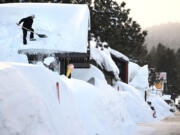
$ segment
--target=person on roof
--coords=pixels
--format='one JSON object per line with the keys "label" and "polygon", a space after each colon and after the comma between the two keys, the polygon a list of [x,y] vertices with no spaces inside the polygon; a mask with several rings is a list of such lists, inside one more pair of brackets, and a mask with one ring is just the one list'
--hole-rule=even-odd
{"label": "person on roof", "polygon": [[20,22],[16,24],[19,26],[23,21],[22,32],[23,30],[23,44],[26,45],[27,43],[26,36],[27,38],[27,31],[28,31],[32,32],[30,34],[30,41],[34,41],[37,39],[34,39],[34,29],[32,28],[33,20],[35,17],[34,13],[33,15],[29,16],[30,17],[23,18],[19,21]]}

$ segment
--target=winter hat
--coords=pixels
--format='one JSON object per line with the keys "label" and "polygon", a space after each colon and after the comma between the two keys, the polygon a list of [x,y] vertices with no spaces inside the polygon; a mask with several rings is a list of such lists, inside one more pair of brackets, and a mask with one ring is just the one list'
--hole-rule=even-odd
{"label": "winter hat", "polygon": [[33,17],[35,17],[35,14],[30,15]]}

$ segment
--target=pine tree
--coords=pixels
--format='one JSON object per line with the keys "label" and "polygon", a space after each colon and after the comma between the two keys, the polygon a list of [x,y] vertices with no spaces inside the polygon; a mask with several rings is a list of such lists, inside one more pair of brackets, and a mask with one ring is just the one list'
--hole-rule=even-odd
{"label": "pine tree", "polygon": [[[178,73],[178,62],[177,53],[175,53],[173,49],[168,48],[161,44],[160,44],[156,47],[158,48],[153,48],[149,54],[149,66],[155,68],[156,71],[154,72],[166,72],[167,74],[167,84],[168,88],[167,91],[164,91],[165,94],[171,94],[173,98],[180,94],[179,87],[178,78],[179,80]],[[153,78],[150,78],[150,81],[154,81]]]}
{"label": "pine tree", "polygon": [[149,85],[152,86],[159,82],[159,78],[157,76],[157,72],[158,72],[156,68],[154,67],[156,67],[157,59],[156,60],[157,55],[155,54],[157,54],[156,49],[154,46],[149,53],[147,59],[148,57],[147,62],[148,60],[149,74]]}
{"label": "pine tree", "polygon": [[102,41],[106,41],[111,47],[123,53],[128,56],[134,60],[139,60],[139,63],[143,63],[143,58],[146,56],[147,52],[146,46],[144,46],[145,36],[147,35],[147,31],[142,31],[140,26],[137,22],[132,20],[133,19],[129,17],[130,9],[126,9],[125,7],[126,3],[124,2],[123,2],[119,5],[116,1],[110,0],[95,0],[94,3],[94,7],[91,8],[91,31],[95,36],[96,37],[100,37]]}
{"label": "pine tree", "polygon": [[176,82],[177,88],[177,94],[180,95],[180,47],[176,53],[176,57],[177,71],[177,78]]}

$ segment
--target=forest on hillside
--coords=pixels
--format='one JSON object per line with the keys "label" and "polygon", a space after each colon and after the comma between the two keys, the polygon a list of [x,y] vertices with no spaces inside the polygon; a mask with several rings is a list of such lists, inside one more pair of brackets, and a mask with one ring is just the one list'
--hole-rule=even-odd
{"label": "forest on hillside", "polygon": [[163,24],[152,26],[147,28],[148,34],[148,36],[146,38],[146,42],[145,42],[147,45],[148,50],[150,50],[153,46],[157,46],[159,42],[160,43],[161,43],[167,47],[171,48],[172,49],[178,50],[179,47],[180,49],[180,23],[176,22],[172,22],[170,23],[171,22]]}

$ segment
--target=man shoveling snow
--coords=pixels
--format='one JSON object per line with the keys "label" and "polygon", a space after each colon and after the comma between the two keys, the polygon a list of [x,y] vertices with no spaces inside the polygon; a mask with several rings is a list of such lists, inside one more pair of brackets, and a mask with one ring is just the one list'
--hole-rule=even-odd
{"label": "man shoveling snow", "polygon": [[27,31],[28,31],[32,32],[30,34],[30,41],[34,41],[37,39],[34,39],[34,29],[32,28],[33,20],[35,17],[34,13],[33,15],[29,16],[30,17],[23,18],[19,21],[20,22],[16,24],[19,26],[23,21],[22,32],[23,30],[23,44],[26,45],[27,43],[26,36],[27,38]]}
{"label": "man shoveling snow", "polygon": [[20,22],[16,24],[19,26],[23,21],[22,32],[23,30],[23,44],[26,45],[27,43],[26,36],[27,38],[27,31],[31,32],[30,35],[30,41],[34,41],[37,39],[34,39],[34,34],[38,35],[40,38],[47,38],[47,36],[43,34],[39,34],[34,32],[34,29],[32,29],[33,20],[35,17],[34,13],[33,15],[29,16],[30,17],[23,18],[19,21]]}

